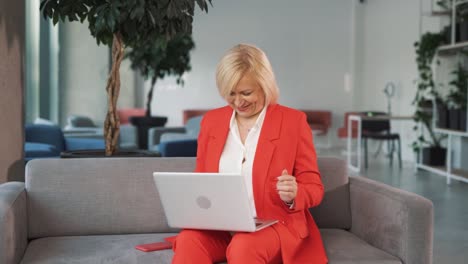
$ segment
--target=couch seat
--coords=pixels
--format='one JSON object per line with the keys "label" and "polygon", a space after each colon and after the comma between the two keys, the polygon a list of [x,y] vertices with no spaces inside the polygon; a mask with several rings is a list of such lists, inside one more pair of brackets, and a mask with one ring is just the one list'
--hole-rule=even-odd
{"label": "couch seat", "polygon": [[[173,255],[172,250],[167,250],[151,252],[147,253],[134,249],[135,245],[162,241],[166,237],[175,235],[175,233],[160,233],[158,234],[107,235],[101,236],[83,236],[51,237],[38,239],[31,241],[28,247],[24,258],[21,264],[38,263],[62,264],[85,263],[170,263]],[[373,263],[386,264],[401,264],[400,260],[383,251],[372,246],[351,233],[344,230],[336,229],[321,229],[322,238],[324,242],[329,260],[329,264],[345,264],[352,263],[369,264]]]}
{"label": "couch seat", "polygon": [[329,264],[346,264],[350,263],[369,264],[379,263],[380,264],[402,264],[401,260],[383,251],[372,246],[351,233],[340,229],[320,229],[322,237],[326,250],[327,255],[329,260]]}
{"label": "couch seat", "polygon": [[135,245],[164,241],[165,237],[176,235],[175,233],[159,233],[155,234],[142,234],[120,235],[84,236],[50,237],[33,240],[29,244],[21,264],[37,263],[58,264],[91,263],[95,264],[114,263],[120,264],[135,263],[170,263],[173,255],[172,250],[166,250],[151,252],[143,252],[135,249]]}

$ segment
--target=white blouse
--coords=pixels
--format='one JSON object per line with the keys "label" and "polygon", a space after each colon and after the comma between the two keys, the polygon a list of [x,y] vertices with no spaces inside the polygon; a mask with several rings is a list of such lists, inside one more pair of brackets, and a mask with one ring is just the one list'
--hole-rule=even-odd
{"label": "white blouse", "polygon": [[257,217],[253,193],[252,173],[253,163],[260,134],[266,112],[266,106],[259,115],[255,124],[249,131],[245,141],[245,146],[241,141],[237,122],[235,117],[236,113],[233,109],[230,124],[230,130],[220,159],[219,168],[219,172],[228,173],[239,173],[244,176],[248,195],[254,217]]}

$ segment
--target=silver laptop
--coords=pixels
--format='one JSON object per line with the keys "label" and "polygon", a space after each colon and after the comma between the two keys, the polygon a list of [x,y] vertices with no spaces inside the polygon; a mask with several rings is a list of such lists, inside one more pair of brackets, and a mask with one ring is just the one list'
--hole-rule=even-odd
{"label": "silver laptop", "polygon": [[218,173],[190,173],[156,172],[153,174],[155,182],[167,219],[169,226],[176,228],[217,230],[252,232],[257,231],[274,224],[278,222],[277,220],[263,220],[254,218],[252,209],[248,198],[247,189],[244,181],[244,177],[238,174]]}

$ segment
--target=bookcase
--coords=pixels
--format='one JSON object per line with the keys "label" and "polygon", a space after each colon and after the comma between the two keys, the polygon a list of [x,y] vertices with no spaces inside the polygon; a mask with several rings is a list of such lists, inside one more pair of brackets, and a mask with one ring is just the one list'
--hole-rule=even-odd
{"label": "bookcase", "polygon": [[[447,79],[448,72],[453,72],[454,68],[461,69],[466,72],[468,68],[468,40],[461,41],[457,41],[456,37],[457,33],[457,11],[461,4],[468,4],[468,0],[453,0],[451,3],[451,8],[448,12],[440,13],[450,16],[450,42],[449,44],[438,47],[432,64],[432,68],[435,84],[442,83]],[[455,137],[468,137],[468,118],[467,111],[468,99],[465,98],[464,115],[462,107],[460,111],[459,122],[460,126],[454,128],[441,127],[442,119],[441,113],[438,109],[438,102],[434,101],[432,105],[433,116],[432,123],[433,131],[447,136],[446,166],[441,167],[429,166],[422,163],[422,148],[420,148],[418,158],[416,165],[417,168],[427,170],[446,177],[447,184],[450,184],[452,179],[462,181],[468,183],[468,172],[457,168],[452,168],[453,152],[453,143]],[[441,93],[447,92],[449,85],[443,85],[439,89],[446,90]],[[468,93],[468,85],[465,85],[466,92]],[[422,126],[420,126],[420,133],[423,133]],[[464,162],[468,162],[468,157],[466,157]],[[442,78],[444,74],[446,78]]]}

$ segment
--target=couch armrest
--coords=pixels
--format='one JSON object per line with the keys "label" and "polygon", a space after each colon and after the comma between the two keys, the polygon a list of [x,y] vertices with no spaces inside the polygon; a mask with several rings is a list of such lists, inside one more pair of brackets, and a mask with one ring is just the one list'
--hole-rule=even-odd
{"label": "couch armrest", "polygon": [[361,177],[350,177],[350,191],[352,223],[351,232],[370,244],[391,254],[401,259],[403,263],[409,263],[414,264],[423,263],[427,264],[432,263],[433,237],[433,206],[432,202],[425,198],[372,180]]}
{"label": "couch armrest", "polygon": [[160,143],[161,135],[165,133],[184,133],[186,132],[185,127],[155,127],[148,130],[148,148],[150,148],[155,145],[157,145]]}
{"label": "couch armrest", "polygon": [[19,263],[22,259],[27,246],[27,210],[25,186],[23,182],[9,182],[0,185],[0,263],[11,264]]}

